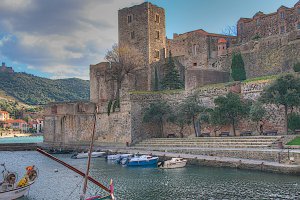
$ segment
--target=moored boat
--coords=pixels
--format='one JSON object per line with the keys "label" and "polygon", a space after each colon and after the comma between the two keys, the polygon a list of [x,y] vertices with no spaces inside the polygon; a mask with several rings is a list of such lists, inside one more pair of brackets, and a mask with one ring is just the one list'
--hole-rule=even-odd
{"label": "moored boat", "polygon": [[114,155],[109,155],[107,156],[107,160],[120,160],[124,158],[132,157],[134,155],[130,154],[116,154]]}
{"label": "moored boat", "polygon": [[30,189],[30,188],[34,183],[38,175],[36,169],[32,166],[27,167],[26,170],[27,170],[25,175],[17,184],[16,181],[17,175],[14,173],[7,171],[4,164],[2,164],[2,165],[4,169],[2,172],[3,176],[3,182],[0,183],[0,200],[11,200],[19,198],[27,194]]}
{"label": "moored boat", "polygon": [[[88,158],[89,154],[88,153],[84,153],[85,152],[81,153],[77,153],[72,155],[71,158],[77,159],[84,158]],[[101,157],[102,157],[107,153],[105,152],[92,152],[91,155],[92,158]]]}
{"label": "moored boat", "polygon": [[27,194],[30,189],[31,185],[35,182],[31,182],[33,183],[30,183],[23,187],[16,188],[6,191],[0,191],[0,200],[11,200],[16,199],[22,197]]}
{"label": "moored boat", "polygon": [[171,160],[163,161],[158,163],[158,167],[162,169],[168,169],[181,168],[186,166],[187,160],[186,160],[182,158],[172,158]]}
{"label": "moored boat", "polygon": [[133,158],[129,159],[128,160],[126,164],[128,166],[157,166],[158,159],[159,159],[158,157],[154,157],[150,155],[142,155],[140,156],[134,156]]}

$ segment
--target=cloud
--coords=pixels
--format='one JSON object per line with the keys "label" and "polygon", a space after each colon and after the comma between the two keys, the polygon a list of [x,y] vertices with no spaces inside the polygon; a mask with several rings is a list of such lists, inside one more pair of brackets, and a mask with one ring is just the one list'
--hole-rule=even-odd
{"label": "cloud", "polygon": [[0,6],[0,55],[5,57],[16,63],[20,63],[29,67],[23,69],[36,69],[37,71],[49,73],[51,78],[64,77],[71,77],[88,78],[88,73],[89,65],[102,61],[106,51],[117,41],[118,31],[118,22],[117,17],[118,9],[136,4],[142,3],[143,0],[64,0],[2,0]]}

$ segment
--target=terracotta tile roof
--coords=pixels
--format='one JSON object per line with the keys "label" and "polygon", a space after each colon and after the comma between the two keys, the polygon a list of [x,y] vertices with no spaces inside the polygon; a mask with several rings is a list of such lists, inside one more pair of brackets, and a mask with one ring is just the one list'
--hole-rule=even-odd
{"label": "terracotta tile roof", "polygon": [[14,119],[16,120],[12,119],[9,119],[4,122],[9,123],[27,123],[27,122],[21,119]]}
{"label": "terracotta tile roof", "polygon": [[10,114],[6,111],[0,111],[0,113],[6,114]]}
{"label": "terracotta tile roof", "polygon": [[227,43],[226,39],[222,38],[220,38],[219,40],[218,38],[218,43]]}

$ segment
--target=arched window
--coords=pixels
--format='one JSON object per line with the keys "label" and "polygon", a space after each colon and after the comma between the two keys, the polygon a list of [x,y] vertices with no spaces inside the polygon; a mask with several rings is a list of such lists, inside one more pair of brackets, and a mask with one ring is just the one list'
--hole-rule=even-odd
{"label": "arched window", "polygon": [[280,12],[280,19],[284,19],[285,17],[285,13],[284,12]]}

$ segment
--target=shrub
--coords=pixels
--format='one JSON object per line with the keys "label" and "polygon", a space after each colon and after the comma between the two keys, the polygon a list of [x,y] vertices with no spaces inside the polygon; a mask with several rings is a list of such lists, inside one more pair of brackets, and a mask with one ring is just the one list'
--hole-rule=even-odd
{"label": "shrub", "polygon": [[293,68],[295,72],[300,72],[300,62],[296,63],[293,67]]}
{"label": "shrub", "polygon": [[252,39],[253,40],[259,40],[261,37],[259,35],[255,35]]}
{"label": "shrub", "polygon": [[296,113],[292,113],[288,115],[288,128],[293,131],[297,129],[300,129],[300,115]]}

